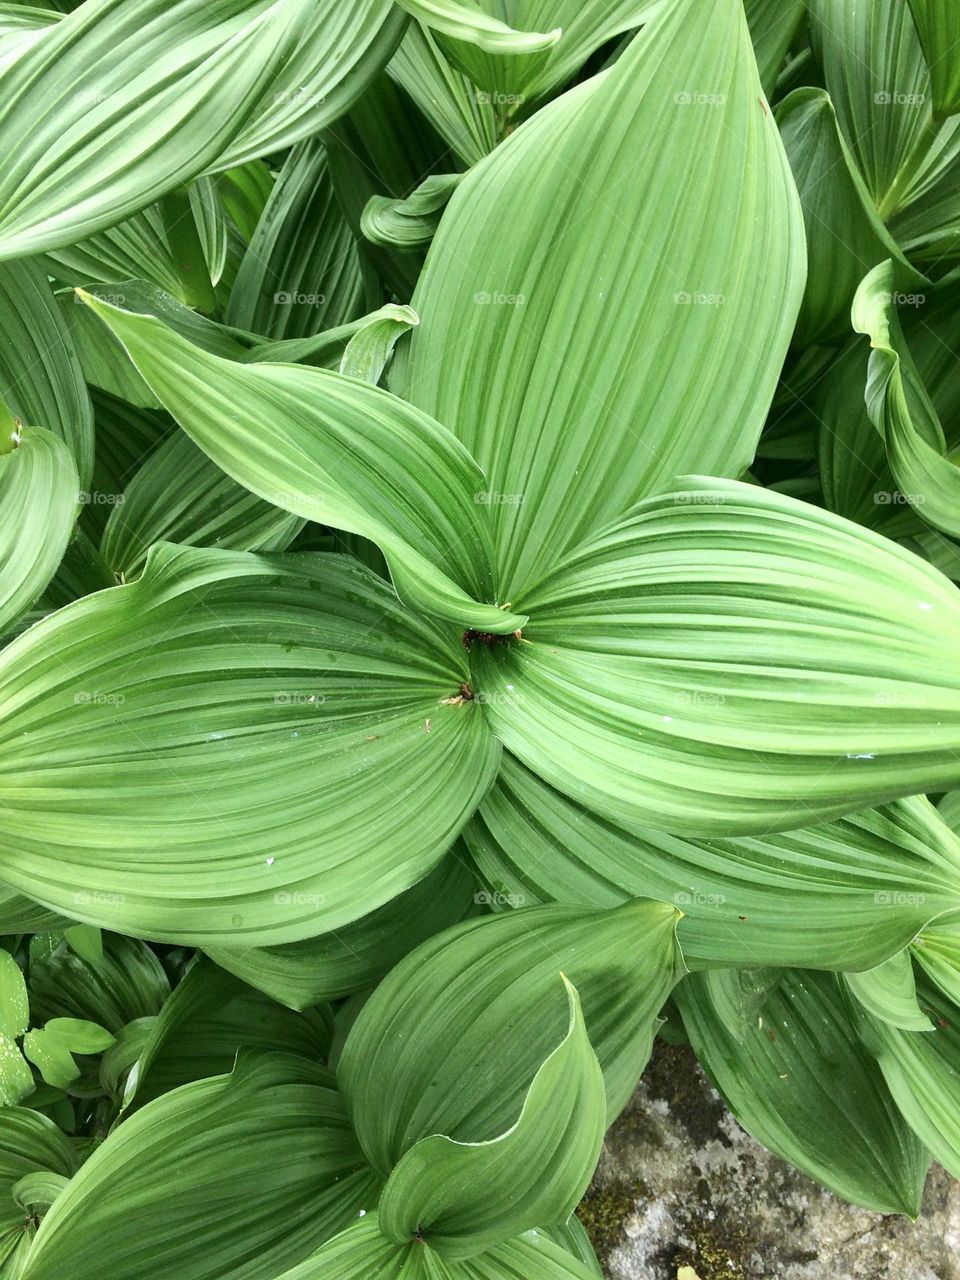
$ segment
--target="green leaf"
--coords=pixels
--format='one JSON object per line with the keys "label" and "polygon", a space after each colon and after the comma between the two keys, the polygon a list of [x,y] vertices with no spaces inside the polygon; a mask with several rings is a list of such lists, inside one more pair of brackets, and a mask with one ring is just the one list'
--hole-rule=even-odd
{"label": "green leaf", "polygon": [[286,549],[304,526],[304,520],[251,493],[223,472],[185,433],[176,430],[155,449],[111,507],[101,546],[104,557],[117,576],[129,579],[141,571],[151,547],[161,541],[245,551],[281,551]]}
{"label": "green leaf", "polygon": [[361,232],[371,242],[393,248],[400,252],[415,252],[428,249],[446,207],[463,174],[430,175],[407,197],[397,199],[383,196],[372,196],[365,207],[361,220]]}
{"label": "green leaf", "polygon": [[376,1183],[364,1163],[336,1093],[325,1086],[325,1074],[302,1059],[276,1055],[241,1057],[232,1075],[188,1084],[158,1099],[121,1124],[92,1154],[44,1217],[21,1280],[49,1280],[69,1274],[73,1280],[98,1280],[107,1269],[113,1280],[153,1280],[159,1274],[191,1280],[272,1280],[356,1217],[357,1205],[376,1201]]}
{"label": "green leaf", "polygon": [[207,947],[207,954],[222,968],[292,1009],[303,1009],[368,988],[385,976],[406,954],[428,938],[462,919],[472,901],[476,883],[471,869],[454,853],[445,857],[429,875],[369,915],[329,933],[297,942],[269,948]]}
{"label": "green leaf", "polygon": [[273,364],[239,365],[202,351],[153,318],[133,315],[88,297],[89,304],[123,343],[140,372],[190,437],[229,475],[257,495],[297,515],[369,537],[385,551],[400,595],[428,612],[488,631],[510,632],[524,620],[494,604],[477,604],[475,600],[492,592],[486,512],[479,498],[486,482],[471,457],[443,427],[388,392],[325,370]]}
{"label": "green leaf", "polygon": [[745,9],[765,94],[772,98],[778,75],[786,55],[806,17],[806,0],[745,0]]}
{"label": "green leaf", "polygon": [[400,338],[419,323],[419,318],[411,308],[387,304],[348,340],[339,364],[340,374],[357,378],[375,385],[380,381],[384,371]]}
{"label": "green leaf", "polygon": [[960,63],[956,52],[960,42],[960,11],[952,0],[909,0],[910,6],[930,73],[933,91],[933,110],[937,115],[946,116],[960,111]]}
{"label": "green leaf", "polygon": [[[271,557],[162,545],[154,549],[138,581],[89,596],[47,618],[0,651],[0,686],[6,710],[0,738],[0,837],[6,882],[77,919],[147,938],[199,945],[268,945],[311,937],[364,916],[422,878],[440,860],[495,775],[500,753],[475,706],[450,701],[466,677],[466,655],[455,634],[419,621],[402,608],[388,585],[349,557],[307,555]],[[404,821],[399,824],[388,798],[405,797]]]}
{"label": "green leaf", "polygon": [[376,1216],[366,1213],[364,1219],[333,1239],[314,1255],[280,1276],[275,1280],[595,1280],[597,1272],[551,1239],[544,1230],[532,1231],[469,1260],[448,1261],[428,1247],[417,1242],[399,1246],[387,1240],[380,1232]]}
{"label": "green leaf", "polygon": [[910,268],[881,221],[839,130],[830,97],[821,89],[801,87],[788,96],[777,111],[777,119],[798,188],[805,217],[809,265],[807,286],[794,340],[800,346],[849,334],[849,313],[853,297],[865,273],[877,263],[893,256],[900,259],[901,288],[915,287],[925,279]]}
{"label": "green leaf", "polygon": [[66,1089],[80,1076],[80,1068],[74,1059],[74,1054],[95,1054],[109,1048],[115,1038],[102,1027],[92,1022],[71,1018],[53,1018],[43,1028],[29,1031],[24,1038],[23,1047],[26,1057],[38,1067],[45,1082],[54,1087]]}
{"label": "green leaf", "polygon": [[473,684],[491,728],[507,749],[564,794],[615,821],[644,824],[681,834],[720,836],[769,833],[828,819],[902,795],[957,785],[960,735],[960,670],[950,633],[960,615],[960,594],[951,582],[906,550],[841,518],[757,486],[705,479],[638,505],[632,516],[599,535],[514,603],[532,616],[521,641],[472,645]]}
{"label": "green leaf", "polygon": [[804,253],[802,215],[777,128],[764,103],[740,0],[666,0],[611,70],[568,92],[536,114],[464,178],[445,212],[411,304],[421,317],[395,385],[399,392],[455,430],[486,473],[486,496],[494,523],[500,599],[512,602],[564,554],[643,497],[690,469],[738,476],[752,460],[802,296]]}
{"label": "green leaf", "polygon": [[960,918],[953,912],[927,925],[913,943],[912,953],[930,980],[938,986],[945,996],[955,1004],[960,1006]]}
{"label": "green leaf", "polygon": [[844,0],[808,0],[811,42],[822,69],[825,86],[833,102],[842,133],[883,220],[909,202],[923,185],[924,172],[940,123],[933,119],[931,84],[909,5],[901,0],[874,0],[869,4],[851,4]]}
{"label": "green leaf", "polygon": [[73,533],[79,511],[80,487],[76,466],[65,444],[49,430],[29,426],[15,428],[9,453],[4,451],[6,442],[0,438],[0,561],[4,568],[0,584],[0,634],[6,631],[39,597],[55,573]]}
{"label": "green leaf", "polygon": [[41,932],[45,930],[58,929],[69,923],[62,917],[49,911],[24,895],[19,894],[5,886],[0,885],[0,934],[15,934]]}
{"label": "green leaf", "polygon": [[382,1234],[399,1244],[418,1238],[449,1260],[470,1257],[542,1223],[563,1222],[572,1214],[591,1179],[599,1157],[605,1126],[605,1102],[602,1072],[587,1035],[576,990],[564,979],[569,1006],[569,1026],[565,1037],[536,1072],[516,1122],[503,1135],[484,1143],[460,1143],[439,1134],[423,1138],[407,1151],[388,1178],[377,1211]]}
{"label": "green leaf", "polygon": [[0,949],[0,1034],[13,1041],[23,1035],[29,1024],[30,1009],[26,983],[22,972],[13,955],[8,950]]}
{"label": "green leaf", "polygon": [[[861,1045],[838,976],[808,971],[784,971],[781,981],[771,991],[753,1028],[740,1042],[720,1020],[709,996],[706,975],[691,975],[675,993],[692,1046],[736,1118],[750,1134],[775,1153],[853,1203],[878,1212],[917,1215],[929,1158],[903,1121],[874,1061]],[[735,976],[715,974],[712,981],[735,981]]]}
{"label": "green leaf", "polygon": [[931,1016],[935,1025],[933,1030],[925,1032],[902,1030],[876,1018],[866,1018],[861,1021],[861,1032],[867,1045],[875,1055],[887,1086],[907,1123],[937,1161],[955,1177],[960,1176],[960,1017],[957,1005],[927,980],[921,979],[917,986],[921,1005]]}
{"label": "green leaf", "polygon": [[543,33],[529,30],[518,31],[486,12],[476,0],[396,0],[400,6],[419,21],[439,32],[489,53],[508,55],[535,53],[551,48],[559,40],[561,33],[559,28]]}
{"label": "green leaf", "polygon": [[[422,944],[390,972],[365,1005],[348,1036],[338,1066],[338,1078],[360,1140],[373,1166],[385,1175],[419,1139],[439,1133],[459,1142],[484,1142],[502,1135],[515,1121],[533,1076],[568,1030],[568,1013],[556,998],[559,972],[565,974],[580,993],[588,1035],[603,1069],[609,1122],[623,1109],[649,1056],[657,1015],[683,967],[675,941],[676,908],[638,900],[616,910],[596,912],[548,906],[462,923]],[[498,1071],[489,1067],[495,1052]]]}
{"label": "green leaf", "polygon": [[230,1072],[240,1049],[269,1050],[299,1055],[315,1063],[326,1057],[329,1047],[329,1028],[322,1014],[302,1015],[280,1006],[206,960],[194,963],[156,1017],[141,1053],[127,1105],[138,1108],[182,1084]]}
{"label": "green leaf", "polygon": [[217,0],[199,7],[190,0],[143,0],[133,12],[123,0],[90,0],[40,36],[5,72],[0,100],[0,172],[0,258],[19,257],[79,241],[151,204],[165,192],[194,177],[223,155],[276,75],[308,7],[300,0]]}
{"label": "green leaf", "polygon": [[307,337],[355,319],[364,309],[364,290],[360,261],[351,231],[337,203],[329,173],[325,146],[316,138],[296,146],[285,161],[239,267],[226,312],[227,323],[276,339]]}
{"label": "green leaf", "polygon": [[893,1026],[912,1031],[932,1031],[933,1025],[918,1005],[915,980],[909,947],[905,948],[877,967],[863,972],[853,972],[845,974],[846,983],[864,1008],[876,1017]]}
{"label": "green leaf", "polygon": [[65,940],[44,957],[32,956],[30,967],[30,993],[35,1020],[42,1021],[65,1016],[99,1022],[116,1036],[128,1022],[158,1013],[171,992],[169,980],[155,952],[143,942],[115,934],[105,934],[103,941],[103,955],[95,961],[78,955]]}
{"label": "green leaf", "polygon": [[[15,1197],[14,1191],[25,1179],[38,1174],[68,1177],[74,1172],[77,1162],[68,1140],[54,1122],[36,1111],[17,1107],[6,1107],[0,1111],[0,1265],[7,1266],[10,1255],[22,1254],[35,1234],[35,1224]],[[19,1280],[18,1271],[10,1272],[10,1280]]]}
{"label": "green leaf", "polygon": [[604,820],[556,791],[506,753],[498,778],[463,833],[486,897],[501,905],[532,905],[553,901],[568,906],[611,907],[637,896],[674,902],[684,913],[677,935],[691,969],[718,964],[794,966],[839,969],[874,966],[908,944],[928,921],[960,903],[960,843],[925,798],[912,798],[825,824],[784,833],[739,839],[691,839]]}
{"label": "green leaf", "polygon": [[0,404],[5,404],[13,415],[28,426],[45,428],[62,440],[75,460],[80,480],[78,487],[85,489],[90,482],[94,452],[93,411],[68,324],[64,321],[44,273],[32,261],[0,262]]}
{"label": "green leaf", "polygon": [[872,350],[866,393],[868,414],[885,441],[890,468],[901,492],[926,522],[955,537],[960,536],[960,467],[947,456],[947,446],[940,420],[907,349],[897,314],[894,269],[888,261],[868,273],[857,294],[852,315],[855,329],[870,336]]}

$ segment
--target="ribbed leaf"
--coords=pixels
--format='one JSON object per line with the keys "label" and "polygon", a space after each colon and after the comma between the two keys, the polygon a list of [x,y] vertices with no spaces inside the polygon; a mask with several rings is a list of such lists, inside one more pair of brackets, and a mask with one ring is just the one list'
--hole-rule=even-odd
{"label": "ribbed leaf", "polygon": [[695,1051],[738,1120],[750,1134],[776,1153],[853,1203],[879,1212],[917,1215],[929,1157],[902,1119],[874,1061],[861,1045],[838,976],[807,971],[784,971],[780,983],[768,994],[754,1027],[739,1041],[718,1017],[709,996],[706,975],[691,975],[674,993]]}
{"label": "ribbed leaf", "polygon": [[745,0],[745,9],[764,90],[768,97],[772,97],[777,78],[785,57],[806,15],[806,0]]}
{"label": "ribbed leaf", "polygon": [[7,452],[7,440],[0,440],[0,634],[4,633],[37,600],[55,573],[74,529],[80,508],[80,484],[75,461],[61,439],[48,430],[28,426],[16,429]]}
{"label": "ribbed leaf", "polygon": [[933,1025],[918,1005],[914,973],[909,949],[905,948],[892,956],[878,967],[859,973],[846,973],[845,978],[848,986],[864,1008],[881,1020],[901,1029],[916,1031],[932,1031]]}
{"label": "ribbed leaf", "polygon": [[114,1280],[154,1280],[158,1273],[188,1280],[270,1280],[348,1225],[365,1199],[375,1194],[375,1181],[366,1169],[336,1092],[325,1086],[325,1073],[299,1058],[272,1055],[241,1059],[231,1075],[189,1084],[158,1099],[119,1126],[94,1152],[58,1198],[41,1225],[21,1280],[49,1280],[69,1274],[73,1280],[100,1280],[106,1270]]}
{"label": "ribbed leaf", "polygon": [[12,258],[73,243],[125,218],[196,175],[223,154],[274,77],[308,8],[305,0],[219,0],[199,6],[191,0],[143,0],[133,8],[123,0],[88,0],[35,41],[5,72],[0,100],[0,257]]}
{"label": "ribbed leaf", "polygon": [[88,296],[90,305],[120,340],[149,385],[191,438],[229,475],[262,498],[297,515],[353,532],[377,542],[387,555],[400,594],[436,615],[486,630],[510,632],[524,620],[492,604],[475,602],[492,591],[486,511],[480,501],[485,480],[470,456],[442,426],[385,391],[328,371],[288,365],[239,365],[201,350],[154,318],[130,314]]}
{"label": "ribbed leaf", "polygon": [[448,1261],[420,1242],[399,1246],[387,1240],[379,1230],[376,1216],[367,1213],[363,1220],[332,1240],[313,1256],[282,1275],[276,1280],[594,1280],[597,1272],[556,1243],[543,1231],[533,1231],[469,1260]]}
{"label": "ribbed leaf", "polygon": [[121,500],[112,505],[101,545],[104,557],[116,574],[131,578],[141,570],[151,547],[161,541],[247,551],[281,551],[286,549],[304,526],[304,520],[256,496],[225,474],[184,432],[176,431],[155,450],[126,487]]}
{"label": "ribbed leaf", "polygon": [[855,329],[870,336],[872,350],[865,400],[871,419],[885,440],[889,465],[901,492],[927,522],[955,537],[960,536],[960,467],[947,455],[947,446],[940,420],[911,358],[903,336],[896,310],[893,265],[886,261],[868,274],[857,293],[853,315]]}
{"label": "ribbed leaf", "polygon": [[169,980],[155,953],[142,941],[108,933],[103,939],[103,953],[97,961],[82,958],[64,940],[50,954],[31,960],[30,972],[31,1005],[36,1022],[66,1016],[99,1022],[116,1035],[128,1022],[158,1013],[171,992]]}
{"label": "ribbed leaf", "polygon": [[960,1012],[957,1005],[928,980],[921,978],[917,988],[921,1005],[931,1016],[935,1025],[933,1030],[925,1032],[901,1030],[873,1017],[860,1024],[865,1042],[876,1056],[885,1081],[900,1111],[919,1139],[939,1162],[955,1177],[960,1176]]}
{"label": "ribbed leaf", "polygon": [[591,1179],[599,1157],[605,1126],[605,1102],[602,1072],[587,1035],[577,994],[564,978],[571,1018],[565,1038],[537,1071],[515,1124],[504,1134],[486,1143],[460,1143],[441,1135],[425,1137],[408,1150],[388,1178],[377,1210],[382,1233],[399,1244],[420,1238],[447,1259],[471,1257],[541,1223],[563,1222],[571,1215]]}
{"label": "ribbed leaf", "polygon": [[35,1220],[15,1198],[15,1189],[24,1178],[43,1173],[69,1177],[73,1172],[77,1162],[67,1138],[51,1120],[35,1111],[13,1107],[4,1107],[0,1112],[0,1264],[10,1267],[11,1280],[19,1276],[19,1266],[36,1231]]}
{"label": "ribbed leaf", "polygon": [[960,60],[957,56],[957,50],[960,45],[960,10],[952,0],[909,0],[923,50],[930,72],[933,90],[933,107],[935,112],[942,116],[960,112]]}
{"label": "ribbed leaf", "polygon": [[915,798],[803,830],[736,840],[691,840],[646,828],[632,828],[604,820],[557,792],[506,753],[499,777],[464,832],[464,840],[478,868],[481,892],[502,905],[534,905],[552,900],[568,906],[609,907],[639,895],[673,902],[684,912],[677,935],[690,968],[713,964],[770,965],[844,969],[875,966],[911,941],[926,922],[960,904],[960,843],[925,799]]}
{"label": "ribbed leaf", "polygon": [[545,107],[467,175],[447,208],[412,303],[421,318],[398,390],[456,431],[486,472],[502,599],[511,601],[563,553],[647,494],[691,468],[738,476],[752,459],[802,294],[804,250],[801,212],[775,123],[764,105],[741,0],[668,0],[611,69]]}
{"label": "ribbed leaf", "polygon": [[850,522],[756,486],[703,479],[678,492],[639,504],[634,514],[571,556],[533,590],[513,601],[533,618],[520,641],[473,643],[473,683],[493,732],[509,750],[557,789],[611,819],[694,835],[744,835],[802,826],[913,792],[949,788],[960,776],[960,665],[950,637],[960,618],[960,594],[950,581],[912,554]]}
{"label": "ribbed leaf", "polygon": [[[6,713],[0,734],[0,835],[5,881],[76,918],[144,936],[200,944],[273,944],[312,936],[366,915],[424,876],[446,850],[494,777],[499,753],[476,708],[448,703],[467,673],[454,638],[416,621],[399,606],[388,586],[354,561],[336,556],[263,557],[161,545],[136,583],[89,596],[45,619],[0,653],[0,681]],[[400,824],[388,798],[398,795],[410,806]]]}
{"label": "ribbed leaf", "polygon": [[588,1035],[603,1069],[610,1122],[626,1103],[649,1056],[657,1015],[682,969],[674,935],[678,911],[665,904],[638,900],[614,911],[595,912],[557,907],[541,907],[461,924],[428,941],[405,958],[376,989],[351,1030],[338,1065],[338,1078],[363,1147],[374,1167],[385,1175],[419,1139],[438,1133],[460,1142],[485,1142],[501,1135],[515,1122],[533,1075],[568,1031],[568,1011],[557,979],[561,972],[576,986],[582,1002]]}
{"label": "ribbed leaf", "polygon": [[270,948],[208,947],[206,952],[218,965],[292,1009],[305,1009],[327,1000],[338,999],[375,984],[410,951],[430,937],[463,918],[476,890],[472,869],[454,852],[417,884],[366,917],[315,938]]}
{"label": "ribbed leaf", "polygon": [[0,402],[26,425],[48,429],[66,444],[76,463],[82,489],[89,485],[94,455],[93,411],[69,328],[62,317],[44,273],[32,261],[0,262]]}

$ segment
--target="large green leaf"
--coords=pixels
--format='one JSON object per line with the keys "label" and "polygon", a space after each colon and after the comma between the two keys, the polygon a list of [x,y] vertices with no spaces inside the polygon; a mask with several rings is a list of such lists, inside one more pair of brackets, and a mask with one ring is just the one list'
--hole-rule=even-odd
{"label": "large green leaf", "polygon": [[37,39],[4,73],[0,105],[0,257],[10,258],[71,244],[127,217],[196,175],[222,155],[267,87],[274,82],[274,72],[288,52],[308,6],[305,0],[218,0],[198,6],[191,0],[144,0],[133,8],[123,0],[88,0]]}
{"label": "large green leaf", "polygon": [[425,1137],[409,1149],[388,1177],[377,1211],[381,1232],[398,1244],[421,1239],[447,1259],[470,1257],[542,1223],[563,1222],[572,1214],[591,1179],[599,1157],[605,1126],[605,1102],[602,1072],[587,1035],[577,994],[564,978],[569,1004],[569,1026],[565,1037],[544,1062],[533,1079],[516,1122],[504,1134],[485,1143],[461,1143],[439,1134]]}
{"label": "large green leaf", "polygon": [[955,537],[960,536],[960,467],[947,454],[947,445],[939,417],[909,353],[897,315],[893,264],[885,261],[868,274],[857,293],[853,315],[855,329],[870,336],[872,352],[865,400],[871,418],[885,441],[890,468],[903,495],[928,523]]}
{"label": "large green leaf", "polygon": [[588,1033],[603,1070],[610,1122],[626,1103],[649,1056],[657,1016],[681,970],[674,929],[680,912],[665,904],[639,900],[612,911],[590,911],[550,906],[467,922],[429,940],[407,956],[377,988],[350,1031],[338,1065],[338,1077],[361,1142],[373,1166],[385,1175],[418,1140],[438,1132],[459,1142],[483,1142],[499,1137],[514,1123],[534,1074],[569,1029],[568,1008],[560,998],[559,973],[565,974],[580,993]]}
{"label": "large green leaf", "polygon": [[597,1272],[551,1239],[545,1230],[532,1231],[468,1260],[447,1261],[428,1246],[417,1241],[399,1246],[386,1239],[380,1231],[376,1216],[367,1213],[363,1220],[333,1239],[317,1253],[276,1280],[594,1280]]}
{"label": "large green leaf", "polygon": [[563,553],[654,489],[691,469],[738,476],[751,462],[799,305],[804,275],[803,224],[797,196],[776,126],[764,103],[740,0],[668,0],[611,69],[545,107],[467,175],[448,205],[412,303],[421,318],[397,389],[455,430],[487,473],[486,496],[494,519],[500,598],[511,601]]}
{"label": "large green leaf", "polygon": [[499,777],[464,832],[464,840],[478,868],[481,892],[500,905],[534,905],[552,900],[569,906],[611,907],[638,895],[674,902],[684,913],[677,935],[691,969],[718,964],[771,965],[840,969],[873,967],[910,942],[926,922],[960,904],[960,843],[926,799],[912,798],[829,823],[780,834],[733,840],[696,840],[604,820],[546,785],[536,774],[505,753]]}
{"label": "large green leaf", "polygon": [[563,793],[612,819],[695,835],[741,835],[787,830],[914,792],[950,788],[960,775],[960,665],[951,633],[960,619],[960,593],[951,582],[911,553],[850,522],[761,487],[720,480],[699,480],[682,490],[639,504],[633,514],[569,557],[514,604],[533,618],[520,640],[472,644],[472,682],[493,732],[511,752]]}
{"label": "large green leaf", "polygon": [[[849,1201],[878,1212],[917,1215],[929,1158],[903,1120],[874,1061],[861,1045],[838,975],[785,970],[780,981],[769,991],[756,1021],[739,1040],[719,1016],[710,995],[708,975],[691,975],[675,992],[693,1048],[738,1120],[754,1138]],[[715,974],[709,979],[736,982],[736,974]]]}
{"label": "large green leaf", "polygon": [[6,631],[35,602],[52,578],[66,550],[80,510],[80,481],[74,459],[61,439],[48,430],[28,426],[15,428],[8,440],[0,439],[0,634]]}
{"label": "large green leaf", "polygon": [[29,426],[46,428],[65,442],[76,463],[81,488],[86,489],[90,481],[94,455],[93,411],[69,328],[59,310],[43,271],[32,261],[0,262],[0,404],[5,404],[13,415]]}
{"label": "large green leaf", "polygon": [[960,42],[960,10],[953,0],[909,0],[910,5],[930,72],[933,91],[933,110],[942,117],[960,111],[960,58],[956,55]]}
{"label": "large green leaf", "polygon": [[[446,850],[494,777],[499,753],[477,709],[450,700],[465,678],[465,655],[455,638],[409,616],[383,581],[348,557],[308,555],[273,557],[161,545],[155,549],[140,580],[78,600],[18,637],[0,655],[5,716],[0,734],[0,837],[6,882],[73,917],[144,937],[200,944],[263,945],[314,936],[367,914],[424,876]],[[392,802],[398,794],[406,799],[401,822]]]}
{"label": "large green leaf", "polygon": [[90,305],[120,340],[154,392],[190,436],[223,470],[258,496],[297,515],[369,537],[386,552],[400,594],[434,614],[489,631],[511,632],[524,620],[495,605],[475,602],[493,596],[488,530],[481,498],[486,481],[468,453],[445,428],[386,391],[326,370],[274,364],[240,365],[200,349],[154,318],[129,313],[89,297]]}
{"label": "large green leaf", "polygon": [[777,78],[785,57],[806,15],[806,0],[746,0],[744,5],[764,90],[768,97],[772,97]]}
{"label": "large green leaf", "polygon": [[347,1225],[377,1192],[336,1093],[326,1086],[326,1074],[300,1058],[277,1055],[241,1057],[232,1074],[186,1085],[156,1100],[122,1124],[95,1150],[53,1205],[41,1225],[21,1280],[50,1280],[68,1275],[74,1280],[99,1280],[107,1271],[114,1280],[154,1280],[159,1275],[198,1280],[271,1280]]}
{"label": "large green leaf", "polygon": [[304,1009],[328,1000],[338,999],[375,984],[410,951],[436,933],[462,919],[473,900],[476,882],[471,868],[454,852],[442,860],[431,874],[366,917],[318,937],[269,948],[207,947],[207,952],[218,965],[292,1009]]}
{"label": "large green leaf", "polygon": [[74,1171],[77,1161],[67,1138],[51,1120],[35,1111],[22,1108],[5,1107],[0,1112],[0,1267],[4,1267],[3,1274],[12,1280],[20,1274],[19,1268],[36,1232],[36,1221],[15,1198],[14,1190],[22,1179],[40,1173],[69,1177]]}

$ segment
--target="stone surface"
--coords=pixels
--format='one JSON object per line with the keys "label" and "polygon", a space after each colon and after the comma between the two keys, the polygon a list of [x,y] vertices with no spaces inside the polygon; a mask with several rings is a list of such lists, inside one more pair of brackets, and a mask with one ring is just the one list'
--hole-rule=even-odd
{"label": "stone surface", "polygon": [[851,1207],[762,1148],[739,1127],[702,1074],[689,1049],[658,1043],[654,1058],[634,1099],[610,1132],[595,1182],[579,1212],[592,1235],[609,1280],[677,1280],[679,1269],[692,1266],[700,1280],[960,1280],[960,1185],[935,1165],[927,1181],[923,1216],[915,1223],[904,1217],[875,1214]]}

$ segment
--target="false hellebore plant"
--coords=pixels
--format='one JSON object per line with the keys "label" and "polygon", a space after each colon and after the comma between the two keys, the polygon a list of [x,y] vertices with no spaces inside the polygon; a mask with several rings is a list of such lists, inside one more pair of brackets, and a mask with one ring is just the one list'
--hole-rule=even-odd
{"label": "false hellebore plant", "polygon": [[856,1205],[915,1215],[931,1155],[960,1175],[960,795],[959,489],[960,13],[950,0],[633,0],[528,0],[508,27],[495,0],[86,0],[40,8],[7,3],[0,14],[0,549],[0,917],[0,1277],[13,1280],[585,1280],[601,1271],[574,1210],[592,1175],[605,1129],[632,1096],[666,1008],[747,1130]]}

